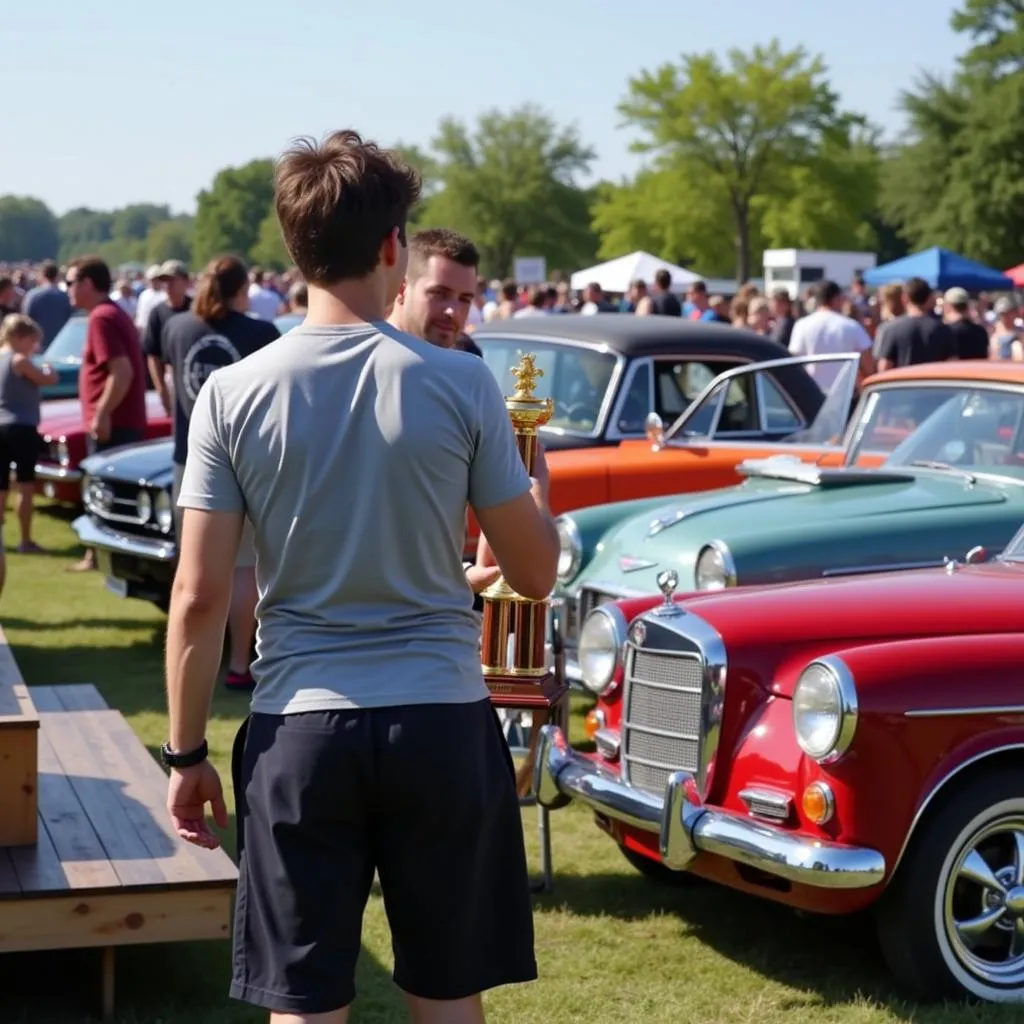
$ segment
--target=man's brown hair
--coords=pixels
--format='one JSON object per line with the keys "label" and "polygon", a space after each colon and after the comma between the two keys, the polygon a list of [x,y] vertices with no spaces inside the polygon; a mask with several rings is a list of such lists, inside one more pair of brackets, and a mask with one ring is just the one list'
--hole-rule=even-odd
{"label": "man's brown hair", "polygon": [[97,291],[105,295],[110,293],[112,286],[112,276],[108,265],[101,257],[93,255],[87,255],[75,259],[70,265],[69,269],[74,268],[76,272],[76,280],[90,280]]}
{"label": "man's brown hair", "polygon": [[364,277],[373,272],[379,263],[381,245],[396,227],[404,244],[408,213],[420,197],[421,176],[393,153],[365,140],[353,129],[333,132],[320,144],[310,138],[299,139],[283,154],[276,169],[275,206],[285,245],[304,279],[310,284],[329,285],[345,279]]}
{"label": "man's brown hair", "polygon": [[429,259],[434,256],[439,256],[474,270],[478,268],[480,259],[478,250],[470,239],[450,229],[439,228],[420,230],[409,239],[409,259],[407,277],[411,280],[421,273]]}

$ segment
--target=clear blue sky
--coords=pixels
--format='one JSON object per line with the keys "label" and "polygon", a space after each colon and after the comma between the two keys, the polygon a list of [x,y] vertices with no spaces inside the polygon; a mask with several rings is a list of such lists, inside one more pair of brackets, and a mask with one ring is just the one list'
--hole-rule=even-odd
{"label": "clear blue sky", "polygon": [[59,213],[79,204],[105,209],[136,201],[168,202],[177,211],[193,209],[195,195],[224,166],[278,153],[293,136],[352,126],[383,143],[429,143],[441,115],[472,119],[484,109],[537,101],[562,122],[575,121],[598,155],[593,174],[614,179],[636,168],[615,110],[631,75],[688,52],[745,48],[778,36],[786,46],[802,45],[825,58],[843,102],[895,133],[900,125],[895,99],[923,69],[947,71],[968,43],[949,30],[950,0],[864,0],[817,4],[811,0],[672,0],[634,4],[615,0],[522,0],[493,4],[459,0],[430,4],[412,0],[215,0],[133,4],[52,0],[36,14],[33,3],[4,4],[0,90],[5,98],[0,193],[39,195]]}

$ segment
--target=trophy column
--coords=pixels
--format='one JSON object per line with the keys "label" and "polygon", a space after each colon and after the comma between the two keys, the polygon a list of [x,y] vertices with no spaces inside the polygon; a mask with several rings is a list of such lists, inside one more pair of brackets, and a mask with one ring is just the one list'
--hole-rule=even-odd
{"label": "trophy column", "polygon": [[[482,593],[483,607],[482,640],[481,650],[483,674],[495,706],[513,708],[547,708],[558,702],[566,690],[545,663],[545,645],[548,602],[528,600],[515,592],[502,577]],[[538,429],[551,418],[553,409],[551,399],[541,400],[534,395],[536,380],[544,374],[535,365],[535,355],[525,353],[519,366],[511,370],[519,385],[514,394],[505,398],[515,434],[518,449],[528,472],[532,472],[537,451]]]}

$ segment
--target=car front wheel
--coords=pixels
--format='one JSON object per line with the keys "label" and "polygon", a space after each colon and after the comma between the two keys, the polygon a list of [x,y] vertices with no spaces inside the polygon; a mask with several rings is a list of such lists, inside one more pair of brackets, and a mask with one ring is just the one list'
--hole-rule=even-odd
{"label": "car front wheel", "polygon": [[916,837],[878,911],[879,934],[883,952],[895,977],[920,999],[938,999],[948,996],[970,997],[991,1002],[1024,1002],[1024,790],[1020,773],[1001,770],[981,777],[942,800],[941,808],[928,819]]}

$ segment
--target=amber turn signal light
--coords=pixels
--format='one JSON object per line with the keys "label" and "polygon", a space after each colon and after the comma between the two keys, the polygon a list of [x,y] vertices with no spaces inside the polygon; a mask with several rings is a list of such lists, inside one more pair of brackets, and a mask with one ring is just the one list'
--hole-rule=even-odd
{"label": "amber turn signal light", "polygon": [[825,782],[814,782],[807,786],[802,797],[802,806],[805,817],[811,822],[817,825],[824,825],[832,819],[835,810],[834,797],[831,789]]}
{"label": "amber turn signal light", "polygon": [[585,735],[589,740],[593,740],[596,734],[605,724],[604,712],[594,707],[586,716],[584,725]]}

